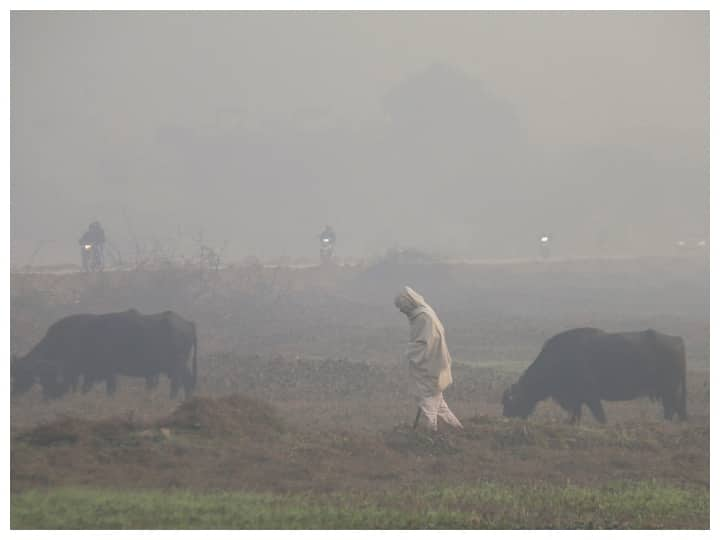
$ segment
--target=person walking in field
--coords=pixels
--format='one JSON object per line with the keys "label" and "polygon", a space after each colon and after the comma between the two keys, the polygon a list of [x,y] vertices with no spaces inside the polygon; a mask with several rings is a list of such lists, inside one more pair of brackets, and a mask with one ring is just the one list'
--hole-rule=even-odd
{"label": "person walking in field", "polygon": [[410,338],[406,352],[412,383],[412,390],[418,402],[418,410],[414,427],[416,427],[422,415],[430,431],[437,431],[437,422],[439,418],[454,428],[463,429],[462,424],[449,408],[443,397],[443,391],[452,383],[451,364],[452,360],[447,347],[444,327],[434,311],[419,293],[407,286],[395,299],[395,306],[408,317],[410,328]]}

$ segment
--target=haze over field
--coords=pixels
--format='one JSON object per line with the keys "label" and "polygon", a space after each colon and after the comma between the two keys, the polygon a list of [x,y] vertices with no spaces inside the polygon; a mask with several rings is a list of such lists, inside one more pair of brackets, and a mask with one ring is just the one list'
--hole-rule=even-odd
{"label": "haze over field", "polygon": [[668,253],[677,239],[707,239],[709,215],[709,14],[676,12],[546,13],[86,13],[14,12],[11,16],[11,264],[78,262],[77,239],[92,219],[100,219],[115,249],[131,256],[135,240],[192,249],[192,238],[226,250],[225,257],[317,256],[317,235],[327,222],[337,230],[339,256],[366,257],[398,245],[457,256],[490,257],[533,256],[538,234],[553,233],[555,254],[586,255]]}
{"label": "haze over field", "polygon": [[10,382],[10,520],[12,529],[564,529],[708,529],[710,510],[709,12],[15,12],[11,14],[11,243],[9,352]]}

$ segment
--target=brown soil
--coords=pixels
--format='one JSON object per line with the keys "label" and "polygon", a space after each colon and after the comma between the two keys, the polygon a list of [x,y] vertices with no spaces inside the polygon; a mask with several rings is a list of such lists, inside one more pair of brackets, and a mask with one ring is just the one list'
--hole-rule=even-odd
{"label": "brown soil", "polygon": [[436,434],[414,429],[406,422],[377,431],[335,429],[309,430],[287,421],[272,404],[244,396],[234,395],[219,398],[197,397],[182,403],[168,416],[147,422],[131,416],[100,420],[63,417],[14,434],[11,456],[12,490],[59,485],[90,485],[163,488],[172,486],[199,489],[250,489],[266,491],[316,491],[381,489],[423,482],[446,483],[487,481],[537,481],[558,483],[595,484],[621,479],[656,479],[709,486],[709,430],[705,416],[686,423],[631,421],[602,426],[588,422],[578,427],[547,419],[528,422],[487,415],[464,417],[465,431],[457,432],[447,427]]}

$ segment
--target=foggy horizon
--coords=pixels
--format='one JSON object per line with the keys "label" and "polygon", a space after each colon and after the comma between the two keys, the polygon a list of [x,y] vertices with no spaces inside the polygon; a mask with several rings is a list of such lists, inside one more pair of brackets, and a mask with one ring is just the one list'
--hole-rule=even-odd
{"label": "foggy horizon", "polygon": [[131,260],[136,242],[186,254],[201,240],[234,262],[250,256],[317,258],[317,236],[327,223],[335,227],[338,257],[369,257],[393,247],[412,247],[433,253],[480,258],[535,256],[537,236],[552,233],[558,255],[662,254],[671,252],[676,241],[709,238],[709,13],[701,12],[252,13],[248,12],[11,12],[11,265],[79,262],[77,242],[91,220],[102,222],[111,246]]}

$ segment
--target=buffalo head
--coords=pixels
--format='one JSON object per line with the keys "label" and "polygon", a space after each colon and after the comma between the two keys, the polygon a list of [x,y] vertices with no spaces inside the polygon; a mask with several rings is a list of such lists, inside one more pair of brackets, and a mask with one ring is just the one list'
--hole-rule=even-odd
{"label": "buffalo head", "polygon": [[69,385],[54,378],[44,379],[39,380],[42,386],[42,394],[44,400],[54,400],[63,397],[69,390]]}
{"label": "buffalo head", "polygon": [[11,359],[11,378],[12,382],[11,389],[11,394],[23,394],[30,390],[35,383],[39,383],[42,387],[43,399],[57,399],[63,396],[69,389],[69,384],[61,379],[59,374],[57,368],[43,361],[39,361],[35,358],[29,356],[22,359],[18,359],[13,355]]}
{"label": "buffalo head", "polygon": [[32,387],[35,382],[35,375],[34,371],[28,362],[24,362],[20,360],[14,355],[11,356],[11,377],[12,385],[11,389],[12,393],[22,394],[26,392]]}
{"label": "buffalo head", "polygon": [[528,398],[520,385],[516,383],[514,384],[504,392],[502,400],[503,406],[503,416],[508,417],[519,417],[525,419],[531,414],[535,406],[535,402],[529,399]]}

